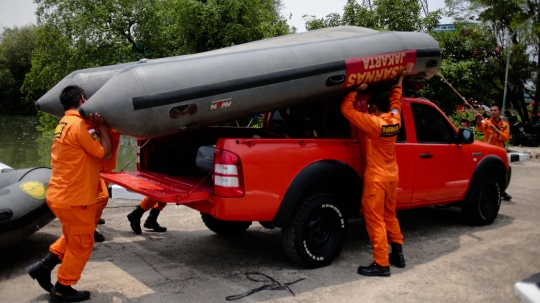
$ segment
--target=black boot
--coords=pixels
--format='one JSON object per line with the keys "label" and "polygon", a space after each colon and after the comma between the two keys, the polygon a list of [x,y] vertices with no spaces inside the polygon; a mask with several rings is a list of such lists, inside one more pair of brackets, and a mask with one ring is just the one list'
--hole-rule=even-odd
{"label": "black boot", "polygon": [[94,231],[94,241],[97,242],[103,242],[105,241],[105,237],[100,233],[96,231]]}
{"label": "black boot", "polygon": [[389,266],[379,266],[378,264],[374,263],[369,266],[365,267],[360,266],[358,269],[358,274],[366,276],[379,276],[388,277],[391,275],[390,268]]}
{"label": "black boot", "polygon": [[506,201],[510,201],[512,198],[512,196],[511,196],[505,192],[500,196]]}
{"label": "black boot", "polygon": [[134,211],[127,215],[127,217],[130,222],[131,229],[137,234],[141,234],[142,232],[140,225],[140,220],[145,211],[146,210],[142,209],[139,205]]}
{"label": "black boot", "polygon": [[392,251],[389,255],[389,262],[399,268],[404,268],[407,266],[406,265],[402,251],[402,245],[397,243],[391,243]]}
{"label": "black boot", "polygon": [[57,282],[54,287],[50,291],[50,302],[79,302],[90,299],[90,291],[78,291],[69,286],[62,285],[61,283]]}
{"label": "black boot", "polygon": [[42,259],[42,260],[31,265],[26,268],[27,271],[32,278],[38,281],[39,285],[45,290],[49,292],[53,286],[51,282],[51,272],[55,266],[61,263],[61,260],[57,256],[50,252]]}
{"label": "black boot", "polygon": [[152,229],[156,232],[164,232],[168,229],[166,227],[162,227],[158,224],[157,219],[160,213],[161,212],[157,209],[154,208],[150,210],[150,213],[147,219],[144,224],[144,227],[148,229]]}

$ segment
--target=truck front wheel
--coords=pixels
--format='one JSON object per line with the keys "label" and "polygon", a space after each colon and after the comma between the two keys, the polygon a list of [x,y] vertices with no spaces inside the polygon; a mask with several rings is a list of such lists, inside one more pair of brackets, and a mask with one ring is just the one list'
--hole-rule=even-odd
{"label": "truck front wheel", "polygon": [[243,234],[249,227],[253,223],[251,222],[227,221],[217,219],[208,214],[201,213],[201,216],[204,223],[209,229],[219,235],[224,236],[235,236]]}
{"label": "truck front wheel", "polygon": [[344,245],[345,241],[347,226],[347,221],[341,208],[333,196],[327,193],[316,192],[304,196],[299,202],[288,225],[282,230],[283,236],[282,244],[285,252],[290,259],[301,266],[308,268],[315,268],[328,265],[338,256]]}
{"label": "truck front wheel", "polygon": [[475,188],[471,188],[472,192],[469,198],[462,207],[462,213],[468,224],[480,226],[491,224],[497,216],[499,211],[501,200],[501,195],[499,185],[495,176],[489,174],[485,174]]}

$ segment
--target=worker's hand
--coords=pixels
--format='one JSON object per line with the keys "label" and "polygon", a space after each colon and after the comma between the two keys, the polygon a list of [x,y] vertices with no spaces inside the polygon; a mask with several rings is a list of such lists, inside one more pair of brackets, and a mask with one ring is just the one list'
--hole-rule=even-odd
{"label": "worker's hand", "polygon": [[105,120],[104,119],[99,113],[95,113],[95,114],[90,113],[89,118],[89,119],[93,124],[97,125],[106,124]]}
{"label": "worker's hand", "polygon": [[491,124],[490,126],[489,124],[490,129],[495,132],[498,133],[499,133],[499,131],[495,125]]}
{"label": "worker's hand", "polygon": [[358,92],[360,92],[366,90],[368,86],[368,84],[362,84],[358,86],[356,90]]}
{"label": "worker's hand", "polygon": [[413,69],[413,65],[412,63],[408,63],[402,70],[400,74],[401,77],[403,77],[411,73]]}

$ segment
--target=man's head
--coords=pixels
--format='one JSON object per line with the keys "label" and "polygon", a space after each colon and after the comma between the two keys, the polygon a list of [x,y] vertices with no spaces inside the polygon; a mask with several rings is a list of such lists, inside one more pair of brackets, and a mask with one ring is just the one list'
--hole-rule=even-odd
{"label": "man's head", "polygon": [[384,113],[388,112],[389,110],[389,106],[390,100],[389,102],[388,94],[379,92],[372,94],[370,99],[367,102],[369,106],[368,110],[370,114],[377,113],[377,111]]}
{"label": "man's head", "polygon": [[65,111],[72,109],[78,109],[85,101],[86,103],[86,98],[84,90],[78,86],[72,85],[73,86],[68,86],[64,89],[60,95],[60,101]]}
{"label": "man's head", "polygon": [[491,106],[490,111],[490,117],[493,118],[498,119],[500,117],[501,113],[501,106],[499,104],[495,104]]}

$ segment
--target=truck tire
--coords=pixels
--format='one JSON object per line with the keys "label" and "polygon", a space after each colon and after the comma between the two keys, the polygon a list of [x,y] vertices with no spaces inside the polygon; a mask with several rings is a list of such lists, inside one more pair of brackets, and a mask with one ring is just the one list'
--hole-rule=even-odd
{"label": "truck tire", "polygon": [[227,221],[220,220],[215,218],[208,214],[201,213],[201,217],[205,225],[212,231],[219,235],[224,236],[235,236],[243,234],[249,227],[253,223],[251,222]]}
{"label": "truck tire", "polygon": [[501,200],[500,186],[497,182],[497,178],[493,174],[486,173],[476,185],[476,187],[471,189],[472,193],[469,200],[462,206],[462,213],[467,223],[477,226],[482,226],[490,224],[494,221],[498,214],[500,206]]}
{"label": "truck tire", "polygon": [[294,212],[291,220],[283,230],[283,234],[282,245],[287,256],[293,261],[299,265],[306,268],[315,268],[328,265],[338,256],[344,245],[346,236],[347,222],[339,205],[334,197],[327,193],[316,192],[304,196],[299,202]]}

